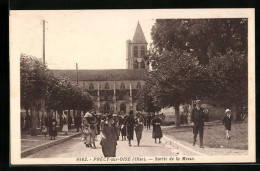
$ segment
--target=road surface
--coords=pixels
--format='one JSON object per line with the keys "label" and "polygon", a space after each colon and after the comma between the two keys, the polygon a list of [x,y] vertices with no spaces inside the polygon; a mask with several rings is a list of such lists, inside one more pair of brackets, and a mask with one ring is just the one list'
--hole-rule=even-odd
{"label": "road surface", "polygon": [[[154,139],[152,139],[152,130],[148,130],[144,129],[143,134],[141,141],[140,146],[137,146],[137,142],[135,136],[131,147],[128,146],[128,141],[126,140],[122,141],[120,136],[117,147],[116,155],[117,157],[132,156],[171,156],[186,155],[175,147],[167,144],[162,140],[162,143],[159,144],[157,139],[157,143],[154,142]],[[80,136],[67,141],[63,143],[59,144],[38,152],[26,157],[29,158],[62,158],[85,157],[103,157],[103,155],[100,144],[100,136],[97,137],[98,141],[96,141],[96,149],[90,148],[85,146],[82,140],[82,136]]]}

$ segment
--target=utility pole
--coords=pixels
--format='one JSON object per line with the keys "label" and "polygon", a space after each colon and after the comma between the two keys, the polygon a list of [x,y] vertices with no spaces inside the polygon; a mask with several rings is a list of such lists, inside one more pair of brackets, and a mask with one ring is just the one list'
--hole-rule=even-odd
{"label": "utility pole", "polygon": [[76,66],[77,78],[77,85],[78,83],[78,64],[76,62]]}
{"label": "utility pole", "polygon": [[[45,66],[45,20],[43,20],[43,63]],[[40,119],[40,122],[45,116],[45,93],[42,98],[42,115]]]}
{"label": "utility pole", "polygon": [[45,20],[43,20],[43,62],[45,65]]}

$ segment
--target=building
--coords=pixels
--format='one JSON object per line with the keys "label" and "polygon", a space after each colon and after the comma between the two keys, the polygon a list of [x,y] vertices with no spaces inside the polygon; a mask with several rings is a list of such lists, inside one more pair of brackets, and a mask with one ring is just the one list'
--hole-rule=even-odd
{"label": "building", "polygon": [[109,113],[121,112],[128,113],[131,108],[134,112],[137,111],[141,111],[140,106],[137,101],[137,94],[139,90],[144,86],[145,82],[146,75],[149,69],[149,65],[147,61],[145,61],[144,56],[147,52],[147,42],[139,22],[138,23],[132,41],[127,39],[126,44],[126,69],[97,70],[53,70],[55,74],[62,76],[66,76],[72,81],[78,81],[79,86],[86,91],[91,95],[95,105],[95,109],[100,112]]}

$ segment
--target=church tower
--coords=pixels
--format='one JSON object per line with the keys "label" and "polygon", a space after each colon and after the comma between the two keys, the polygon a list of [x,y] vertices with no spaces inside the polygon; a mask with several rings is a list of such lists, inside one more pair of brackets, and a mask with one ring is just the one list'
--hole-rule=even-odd
{"label": "church tower", "polygon": [[127,40],[126,43],[126,55],[127,65],[127,69],[148,69],[148,65],[146,61],[145,61],[143,57],[146,55],[147,51],[147,44],[148,44],[145,38],[144,34],[140,25],[139,22],[138,22],[132,42],[131,40]]}

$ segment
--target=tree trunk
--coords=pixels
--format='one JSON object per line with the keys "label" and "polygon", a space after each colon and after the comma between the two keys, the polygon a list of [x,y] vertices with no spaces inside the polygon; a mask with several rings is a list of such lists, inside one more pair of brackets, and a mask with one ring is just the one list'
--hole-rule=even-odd
{"label": "tree trunk", "polygon": [[31,136],[37,136],[36,123],[37,125],[36,120],[36,107],[32,106],[31,109],[31,129],[30,133],[31,131]]}
{"label": "tree trunk", "polygon": [[180,127],[180,121],[179,108],[179,104],[178,104],[174,106],[175,110],[175,127]]}

